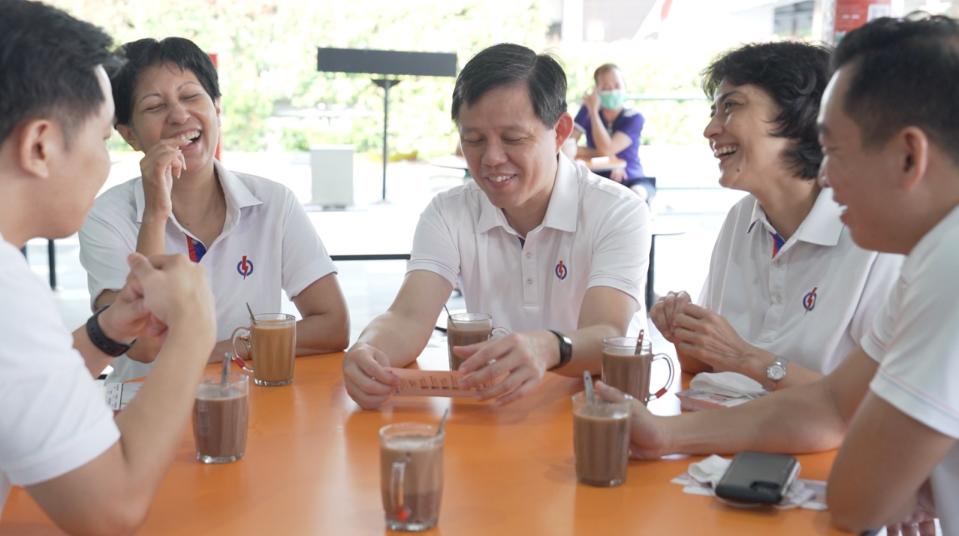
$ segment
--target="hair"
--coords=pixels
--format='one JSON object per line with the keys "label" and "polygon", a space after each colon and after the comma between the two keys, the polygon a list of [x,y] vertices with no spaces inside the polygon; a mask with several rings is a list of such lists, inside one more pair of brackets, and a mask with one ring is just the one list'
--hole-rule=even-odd
{"label": "hair", "polygon": [[703,90],[710,99],[715,98],[719,86],[725,81],[734,85],[754,85],[766,91],[781,110],[774,120],[777,126],[772,135],[793,140],[793,144],[783,152],[782,156],[788,168],[803,179],[811,180],[816,178],[823,156],[818,140],[817,120],[821,99],[829,79],[829,66],[830,48],[795,42],[749,44],[725,54],[704,69]]}
{"label": "hair", "polygon": [[148,68],[165,64],[174,65],[183,70],[188,70],[194,74],[210,98],[214,100],[220,97],[217,72],[208,54],[204,52],[194,43],[188,39],[177,37],[169,37],[160,41],[150,38],[129,42],[120,47],[120,53],[126,61],[123,66],[110,74],[116,111],[116,124],[129,124],[133,110],[133,96],[139,76]]}
{"label": "hair", "polygon": [[19,0],[0,0],[0,106],[0,143],[4,142],[21,122],[28,119],[51,118],[59,124],[69,136],[70,132],[96,113],[107,97],[101,87],[95,72],[97,66],[110,64],[112,39],[98,27],[74,18],[61,10],[38,3]]}
{"label": "hair", "polygon": [[883,18],[877,19],[849,33],[840,41],[832,61],[832,68],[836,70],[847,65],[852,67],[851,78],[842,108],[860,128],[863,146],[873,147],[888,141],[895,133],[908,126],[915,126],[924,131],[935,144],[943,148],[955,163],[959,163],[959,25],[956,20],[945,16],[929,16],[914,14],[905,19]]}
{"label": "hair", "polygon": [[601,75],[608,71],[622,71],[617,64],[611,63],[605,63],[596,68],[593,75],[594,82],[598,83]]}
{"label": "hair", "polygon": [[489,47],[480,52],[467,63],[457,77],[452,96],[452,119],[458,123],[460,109],[463,104],[472,105],[488,92],[499,87],[512,85],[525,84],[535,115],[548,127],[552,127],[567,108],[566,99],[567,84],[566,75],[556,59],[546,54],[538,55],[528,48],[516,44],[504,43]]}

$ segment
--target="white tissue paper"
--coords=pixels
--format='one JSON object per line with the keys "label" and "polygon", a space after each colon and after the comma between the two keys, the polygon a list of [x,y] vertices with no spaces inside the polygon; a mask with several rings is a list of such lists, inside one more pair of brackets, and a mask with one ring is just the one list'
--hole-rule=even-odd
{"label": "white tissue paper", "polygon": [[[714,488],[732,461],[717,455],[712,455],[702,460],[690,464],[687,472],[673,479],[673,483],[682,485],[685,493],[696,495],[714,496]],[[789,509],[798,507],[813,510],[826,510],[825,497],[826,485],[824,481],[801,479],[796,479],[789,488],[782,502],[774,507],[781,509]]]}
{"label": "white tissue paper", "polygon": [[766,393],[761,384],[746,376],[732,372],[721,372],[719,373],[700,373],[691,380],[689,389],[678,392],[677,396],[681,402],[681,408],[685,411],[696,411],[700,410],[735,406],[762,396]]}

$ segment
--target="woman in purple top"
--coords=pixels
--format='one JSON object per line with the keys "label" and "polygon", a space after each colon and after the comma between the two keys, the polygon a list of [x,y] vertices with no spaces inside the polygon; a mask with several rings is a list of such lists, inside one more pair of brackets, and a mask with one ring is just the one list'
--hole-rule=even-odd
{"label": "woman in purple top", "polygon": [[[628,187],[640,185],[650,200],[656,191],[653,179],[645,177],[638,154],[641,134],[645,118],[636,110],[624,107],[625,94],[625,83],[620,70],[615,64],[607,63],[597,68],[594,73],[595,87],[584,96],[583,103],[575,118],[575,130],[573,135],[577,141],[585,133],[587,146],[577,148],[577,158],[590,158],[600,156],[615,156],[627,162],[626,167],[599,174],[622,183]],[[593,128],[597,124],[601,128]]]}

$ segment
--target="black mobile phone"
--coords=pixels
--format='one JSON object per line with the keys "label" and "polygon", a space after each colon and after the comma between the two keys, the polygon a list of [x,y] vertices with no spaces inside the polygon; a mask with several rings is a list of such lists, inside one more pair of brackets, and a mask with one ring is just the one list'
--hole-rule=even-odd
{"label": "black mobile phone", "polygon": [[794,457],[787,455],[746,451],[737,453],[715,489],[717,497],[743,503],[776,504],[782,501],[788,489],[798,474],[800,465]]}

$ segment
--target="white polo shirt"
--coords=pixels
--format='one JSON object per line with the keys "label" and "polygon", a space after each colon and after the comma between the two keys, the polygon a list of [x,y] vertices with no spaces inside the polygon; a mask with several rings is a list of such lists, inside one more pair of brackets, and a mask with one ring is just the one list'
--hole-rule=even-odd
{"label": "white polo shirt", "polygon": [[[872,392],[911,418],[953,439],[959,439],[959,287],[955,282],[959,266],[959,208],[958,206],[921,239],[906,258],[899,278],[888,300],[880,311],[871,330],[861,340],[862,349],[880,365],[870,385]],[[944,535],[959,535],[959,444],[955,444],[930,474],[931,487]]]}
{"label": "white polo shirt", "polygon": [[491,313],[495,325],[518,331],[539,329],[576,330],[582,301],[588,288],[600,286],[612,287],[632,297],[640,307],[639,318],[645,319],[643,300],[650,242],[647,207],[634,193],[619,184],[590,173],[586,167],[560,155],[557,174],[544,221],[528,233],[524,244],[501,210],[492,205],[483,191],[473,182],[437,195],[422,214],[416,230],[408,271],[424,270],[436,273],[461,289],[469,312]]}
{"label": "white polo shirt", "polygon": [[[217,340],[226,340],[235,328],[249,324],[246,302],[257,312],[281,312],[281,288],[292,299],[315,281],[335,271],[334,266],[303,208],[290,190],[281,184],[256,176],[230,172],[215,161],[216,173],[224,190],[227,212],[222,233],[210,244],[203,245],[171,215],[166,226],[166,253],[183,253],[204,265],[215,300],[217,323]],[[135,250],[145,204],[141,177],[109,189],[98,197],[80,232],[80,261],[88,273],[88,284],[92,302],[103,290],[119,290],[124,286],[128,271],[126,256]],[[122,356],[114,362],[114,372],[107,381],[122,381],[147,374],[151,367]]]}
{"label": "white polo shirt", "polygon": [[74,349],[71,333],[63,324],[49,287],[32,273],[20,251],[0,237],[0,294],[3,298],[3,306],[0,310],[0,444],[0,514],[12,485],[26,486],[56,478],[90,462],[117,442],[120,436],[101,389],[96,385],[80,354]]}
{"label": "white polo shirt", "polygon": [[833,201],[831,188],[820,191],[812,209],[795,233],[779,247],[774,257],[778,236],[755,197],[747,195],[730,210],[715,244],[705,285],[699,300],[701,305],[724,316],[741,337],[751,344],[817,372],[829,373],[856,347],[897,278],[902,256],[866,251],[856,245],[840,220],[841,208]]}

